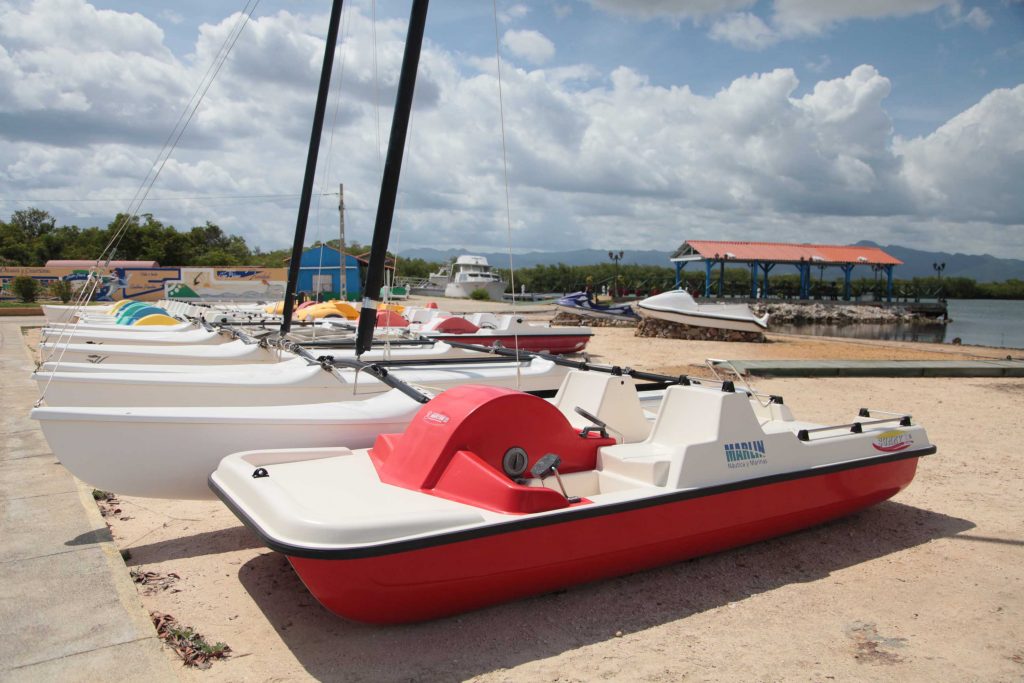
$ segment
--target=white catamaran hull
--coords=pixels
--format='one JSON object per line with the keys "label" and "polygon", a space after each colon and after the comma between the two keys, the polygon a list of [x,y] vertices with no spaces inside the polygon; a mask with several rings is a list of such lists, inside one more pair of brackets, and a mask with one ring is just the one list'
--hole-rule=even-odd
{"label": "white catamaran hull", "polygon": [[[38,421],[54,455],[78,478],[99,489],[124,495],[180,499],[205,499],[214,497],[206,482],[222,458],[240,449],[333,447],[343,444],[354,449],[371,445],[378,434],[402,432],[422,405],[396,389],[362,400],[300,405],[253,407],[102,407],[36,408],[30,416]],[[640,399],[647,424],[653,420],[664,394],[664,390],[644,392]],[[570,417],[579,428],[589,423],[573,413]],[[649,425],[632,425],[643,432]]]}
{"label": "white catamaran hull", "polygon": [[353,447],[369,447],[378,434],[402,431],[421,405],[395,389],[364,400],[295,405],[252,407],[51,408],[36,408],[30,415],[38,421],[53,453],[71,473],[95,488],[124,495],[179,499],[203,499],[214,498],[205,481],[223,457],[240,449],[331,446],[350,443]]}
{"label": "white catamaran hull", "polygon": [[[136,373],[38,372],[33,375],[48,406],[179,406],[202,405],[247,406],[300,404],[352,400],[388,391],[388,386],[367,374],[344,370],[331,373],[316,365],[301,366],[285,363],[276,365],[255,365],[247,372],[230,371],[219,373]],[[567,370],[547,360],[535,359],[520,365],[492,363],[445,366],[441,369],[422,366],[415,368],[393,368],[391,374],[404,381],[439,390],[466,383],[520,388],[527,391],[556,389]]]}
{"label": "white catamaran hull", "polygon": [[[112,329],[108,332],[97,330],[66,331],[55,329],[50,331],[44,330],[42,340],[61,344],[81,344],[85,343],[102,344],[140,344],[163,345],[212,344],[222,344],[231,341],[231,337],[214,331],[193,328],[176,332],[150,331],[139,331],[125,332]],[[155,329],[149,326],[148,330]]]}
{"label": "white catamaran hull", "polygon": [[43,304],[41,307],[44,316],[48,323],[52,323],[73,322],[75,319],[84,315],[109,314],[113,305],[93,305],[87,306],[69,305]]}
{"label": "white catamaran hull", "polygon": [[247,344],[241,340],[234,340],[221,344],[187,345],[125,344],[70,344],[66,345],[40,344],[41,357],[55,363],[59,359],[61,363],[122,364],[159,364],[206,365],[262,363],[278,363],[282,357],[282,352],[254,344]]}
{"label": "white catamaran hull", "polygon": [[[183,355],[163,362],[158,357],[149,362],[129,356],[122,360],[122,355],[108,357],[96,354],[86,362],[48,361],[39,366],[39,372],[140,373],[191,373],[250,372],[251,368],[243,360],[227,359],[220,363],[208,362],[186,364],[189,358]],[[382,347],[376,347],[364,353],[362,360],[368,362],[386,359],[428,361],[433,359],[480,358],[480,353],[450,346],[442,341],[433,344],[411,347],[399,347],[389,350]],[[263,351],[252,363],[276,363],[274,367],[282,367],[283,362],[295,366],[306,366],[307,362],[286,351],[263,349],[255,345],[247,345],[246,349]],[[354,349],[323,348],[316,351],[316,355],[347,359],[354,358]],[[224,349],[232,344],[196,347],[195,351]]]}

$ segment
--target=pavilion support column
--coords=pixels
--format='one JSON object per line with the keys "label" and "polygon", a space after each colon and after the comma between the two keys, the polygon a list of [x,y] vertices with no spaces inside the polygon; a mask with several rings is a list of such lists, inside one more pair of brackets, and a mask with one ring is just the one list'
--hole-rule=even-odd
{"label": "pavilion support column", "polygon": [[850,301],[851,297],[851,276],[852,270],[855,264],[845,264],[841,266],[844,274],[844,286],[843,301]]}
{"label": "pavilion support column", "polygon": [[718,298],[722,298],[724,294],[725,265],[725,260],[724,259],[720,261],[719,270],[718,293]]}
{"label": "pavilion support column", "polygon": [[768,262],[761,263],[761,268],[763,272],[763,277],[762,298],[767,299],[769,290],[769,274],[776,264]]}
{"label": "pavilion support column", "polygon": [[681,289],[681,274],[684,266],[684,262],[679,261],[674,262],[675,268],[675,289]]}
{"label": "pavilion support column", "polygon": [[711,272],[713,264],[712,260],[705,260],[705,270],[706,268],[704,294],[705,298],[710,297],[711,277]]}
{"label": "pavilion support column", "polygon": [[757,277],[759,262],[755,260],[750,263],[751,275],[751,290],[750,299],[757,299]]}
{"label": "pavilion support column", "polygon": [[886,265],[885,267],[887,278],[887,299],[888,303],[892,303],[893,297],[893,265]]}

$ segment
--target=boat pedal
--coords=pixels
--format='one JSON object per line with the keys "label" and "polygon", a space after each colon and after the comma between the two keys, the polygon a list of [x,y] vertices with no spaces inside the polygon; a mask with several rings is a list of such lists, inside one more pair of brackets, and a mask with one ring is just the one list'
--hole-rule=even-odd
{"label": "boat pedal", "polygon": [[539,459],[531,469],[532,476],[542,481],[548,476],[552,474],[554,475],[563,495],[570,504],[581,502],[581,497],[568,495],[557,469],[561,462],[560,458],[557,454],[549,453]]}

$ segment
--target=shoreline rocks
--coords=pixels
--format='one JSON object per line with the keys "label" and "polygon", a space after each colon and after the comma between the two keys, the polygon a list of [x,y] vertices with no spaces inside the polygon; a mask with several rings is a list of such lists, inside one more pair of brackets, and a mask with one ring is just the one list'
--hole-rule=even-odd
{"label": "shoreline rocks", "polygon": [[589,316],[578,315],[563,311],[559,311],[550,321],[552,325],[569,326],[612,327],[630,328],[636,326],[636,321],[628,320],[619,320]]}
{"label": "shoreline rocks", "polygon": [[705,341],[743,342],[752,343],[762,343],[767,341],[763,332],[754,332],[694,326],[653,318],[643,318],[637,326],[634,336]]}
{"label": "shoreline rocks", "polygon": [[807,324],[811,323],[840,325],[849,324],[883,324],[916,322],[926,319],[901,307],[887,307],[813,303],[809,304],[777,303],[755,303],[750,307],[758,316],[769,313],[769,328],[776,324]]}

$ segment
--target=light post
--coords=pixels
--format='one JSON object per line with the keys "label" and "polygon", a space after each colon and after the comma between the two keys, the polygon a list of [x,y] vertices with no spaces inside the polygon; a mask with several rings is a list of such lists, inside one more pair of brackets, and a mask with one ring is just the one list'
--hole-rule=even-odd
{"label": "light post", "polygon": [[608,257],[614,262],[615,266],[613,285],[613,300],[618,298],[619,292],[618,288],[619,268],[619,263],[625,253],[621,250],[617,252],[611,251],[608,252]]}
{"label": "light post", "polygon": [[941,302],[942,296],[942,273],[946,267],[946,262],[937,262],[933,264],[933,268],[937,274],[938,282],[936,296]]}

